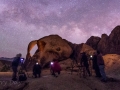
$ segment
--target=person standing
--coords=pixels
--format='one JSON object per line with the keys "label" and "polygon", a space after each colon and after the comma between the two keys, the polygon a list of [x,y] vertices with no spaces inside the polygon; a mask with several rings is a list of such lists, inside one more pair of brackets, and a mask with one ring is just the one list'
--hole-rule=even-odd
{"label": "person standing", "polygon": [[12,80],[15,81],[17,80],[17,69],[20,62],[20,61],[22,54],[20,53],[21,54],[17,54],[16,57],[15,56],[12,62],[12,69],[13,71]]}
{"label": "person standing", "polygon": [[87,56],[85,52],[83,52],[82,55],[81,62],[80,62],[82,66],[84,66],[86,68],[87,72],[89,75],[90,76],[91,76],[89,68],[88,60]]}
{"label": "person standing", "polygon": [[56,78],[57,76],[55,73],[57,72],[59,75],[61,71],[61,66],[59,65],[58,60],[54,59],[53,62],[51,62],[50,68],[51,74],[55,76]]}
{"label": "person standing", "polygon": [[37,61],[33,67],[33,74],[35,77],[36,78],[38,77],[36,76],[41,77],[41,71],[42,67],[41,66]]}
{"label": "person standing", "polygon": [[107,80],[106,74],[104,68],[105,70],[105,64],[101,53],[99,52],[101,51],[97,51],[97,63],[99,67],[100,73],[102,77],[101,81],[106,82]]}
{"label": "person standing", "polygon": [[97,63],[97,53],[94,53],[92,60],[93,66],[94,72],[95,70],[96,77],[101,77],[101,76],[98,64]]}

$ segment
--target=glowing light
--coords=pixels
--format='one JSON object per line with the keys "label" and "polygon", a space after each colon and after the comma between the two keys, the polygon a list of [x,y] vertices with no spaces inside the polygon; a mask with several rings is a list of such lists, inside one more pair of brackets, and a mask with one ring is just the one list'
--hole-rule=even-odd
{"label": "glowing light", "polygon": [[53,62],[51,62],[51,65],[53,65]]}
{"label": "glowing light", "polygon": [[92,58],[94,56],[91,55],[90,57]]}

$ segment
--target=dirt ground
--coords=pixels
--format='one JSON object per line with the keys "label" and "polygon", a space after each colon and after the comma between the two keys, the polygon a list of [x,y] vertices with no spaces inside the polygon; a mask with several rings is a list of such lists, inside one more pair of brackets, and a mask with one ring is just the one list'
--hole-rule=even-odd
{"label": "dirt ground", "polygon": [[[94,72],[91,77],[87,76],[86,78],[80,77],[80,75],[77,75],[77,72],[75,72],[71,75],[70,71],[64,71],[67,69],[62,69],[62,70],[61,74],[57,77],[53,77],[50,73],[49,69],[46,69],[42,71],[41,78],[33,78],[31,72],[27,73],[29,74],[27,81],[23,82],[19,82],[17,81],[15,82],[11,80],[12,72],[0,72],[0,90],[120,90],[120,59],[120,55],[113,54],[109,54],[104,56],[104,59],[106,67],[105,70],[106,70],[106,74],[108,78],[108,82],[102,82],[101,83],[100,78],[95,77]],[[66,68],[67,66],[68,68],[69,64],[71,65],[72,64],[68,61],[65,61],[61,66]]]}
{"label": "dirt ground", "polygon": [[57,77],[52,76],[49,71],[50,70],[44,70],[42,73],[40,78],[36,78],[32,77],[32,73],[31,72],[27,73],[29,74],[28,80],[27,78],[27,81],[23,82],[14,82],[11,80],[12,72],[0,72],[0,90],[120,90],[119,85],[120,85],[120,81],[117,79],[112,77],[111,79],[108,75],[108,82],[104,83],[106,82],[102,82],[101,83],[100,78],[95,77],[94,73],[92,76],[88,76],[85,78],[79,76],[76,72],[72,73],[72,76],[70,72],[71,71],[62,71],[60,75]]}

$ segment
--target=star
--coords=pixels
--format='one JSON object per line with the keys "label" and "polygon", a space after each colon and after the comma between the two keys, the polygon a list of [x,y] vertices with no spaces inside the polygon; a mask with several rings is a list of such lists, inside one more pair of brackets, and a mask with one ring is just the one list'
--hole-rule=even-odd
{"label": "star", "polygon": [[97,36],[101,37],[101,34],[105,33],[109,35],[113,29],[115,27],[120,24],[120,18],[119,20],[120,12],[120,1],[118,0],[0,0],[0,52],[0,57],[13,57],[18,53],[22,53],[24,58],[25,58],[28,44],[33,40],[37,40],[45,36],[52,34],[57,34],[63,38],[73,43],[79,44],[81,43],[85,43],[89,37],[93,36]]}

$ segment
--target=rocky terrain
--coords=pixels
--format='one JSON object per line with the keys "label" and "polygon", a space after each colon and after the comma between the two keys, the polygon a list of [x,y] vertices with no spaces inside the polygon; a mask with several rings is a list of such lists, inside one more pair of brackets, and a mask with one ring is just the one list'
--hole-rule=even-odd
{"label": "rocky terrain", "polygon": [[0,72],[4,72],[11,71],[10,66],[11,68],[11,61],[4,60],[0,60]]}
{"label": "rocky terrain", "polygon": [[120,79],[120,68],[119,70],[120,66],[120,55],[114,54],[107,54],[103,56],[105,63],[106,67],[106,71],[108,75],[116,78]]}
{"label": "rocky terrain", "polygon": [[[85,78],[78,76],[80,75],[76,73],[78,72],[73,72],[72,75],[69,69],[67,70],[64,69],[65,66],[70,65],[70,60],[63,61],[60,63],[62,67],[62,71],[60,75],[57,78],[52,76],[50,73],[49,69],[45,69],[42,71],[42,75],[41,78],[33,78],[32,76],[32,72],[27,73],[29,74],[28,80],[25,82],[19,83],[21,82],[15,82],[11,81],[12,72],[4,72],[0,73],[0,90],[80,90],[78,89],[83,90],[119,90],[120,80],[120,69],[119,71],[120,65],[120,55],[114,54],[108,54],[103,56],[106,66],[106,68],[105,68],[108,79],[108,82],[105,83],[100,81],[100,78],[95,77],[94,70],[92,72],[92,76],[88,76]],[[64,63],[64,68],[63,66]]]}
{"label": "rocky terrain", "polygon": [[120,26],[116,26],[111,32],[109,36],[106,34],[102,34],[101,37],[91,36],[86,42],[86,44],[92,47],[93,49],[101,51],[104,55],[107,54],[120,54],[120,47],[119,49],[120,45]]}

